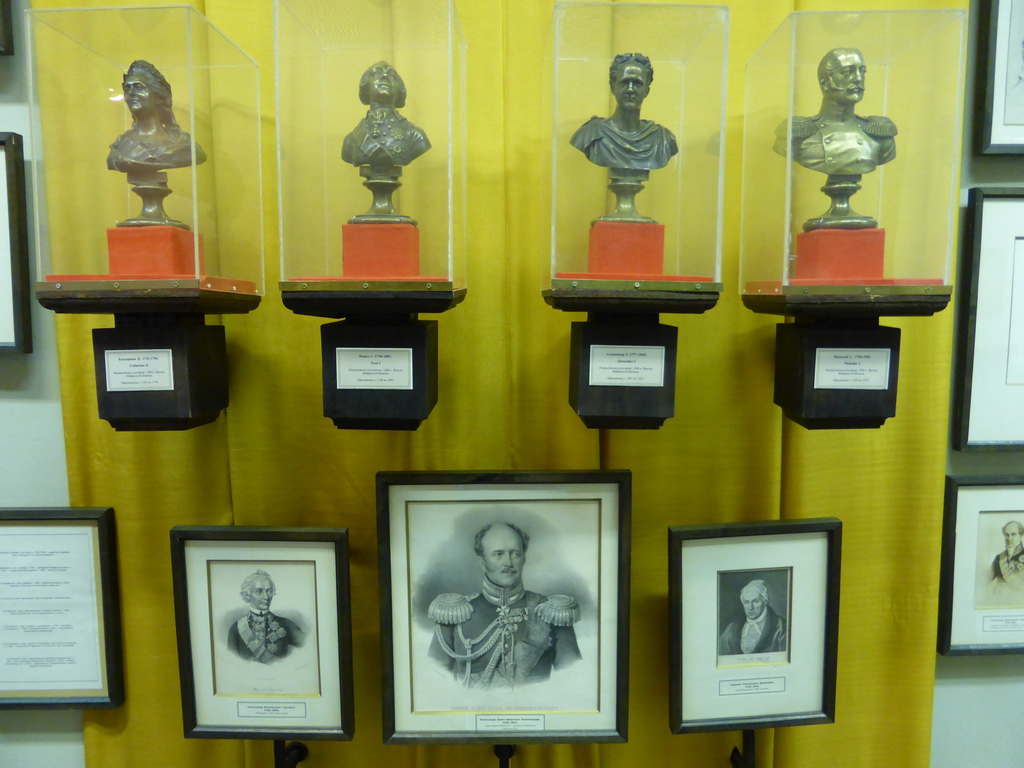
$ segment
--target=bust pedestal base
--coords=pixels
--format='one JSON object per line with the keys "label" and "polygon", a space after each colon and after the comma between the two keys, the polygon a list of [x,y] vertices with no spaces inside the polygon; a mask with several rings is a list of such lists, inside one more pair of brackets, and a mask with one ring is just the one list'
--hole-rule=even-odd
{"label": "bust pedestal base", "polygon": [[776,338],[774,401],[791,420],[808,429],[857,429],[881,427],[887,419],[895,416],[901,331],[897,328],[880,326],[876,318],[837,320],[798,319],[793,323],[777,325]]}
{"label": "bust pedestal base", "polygon": [[99,415],[118,431],[142,431],[185,430],[214,421],[228,405],[227,356],[224,327],[206,325],[203,314],[126,314],[115,314],[115,328],[93,329],[93,341]]}

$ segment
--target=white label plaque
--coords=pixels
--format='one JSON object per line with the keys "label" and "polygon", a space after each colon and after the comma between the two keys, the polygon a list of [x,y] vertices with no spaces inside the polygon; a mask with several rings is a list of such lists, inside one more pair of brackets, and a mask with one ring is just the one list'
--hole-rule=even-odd
{"label": "white label plaque", "polygon": [[400,390],[413,390],[413,367],[412,362],[413,352],[411,348],[340,348],[336,349],[336,376],[338,389]]}
{"label": "white label plaque", "polygon": [[782,677],[768,677],[766,678],[724,680],[719,682],[719,695],[723,696],[771,693],[781,693],[786,691],[786,679]]}
{"label": "white label plaque", "polygon": [[237,714],[239,718],[289,718],[304,719],[307,715],[305,702],[287,703],[274,703],[241,701],[236,703],[237,707]]}
{"label": "white label plaque", "polygon": [[589,386],[619,386],[662,387],[664,382],[665,360],[665,346],[652,346],[590,345]]}
{"label": "white label plaque", "polygon": [[1016,615],[997,616],[987,615],[982,617],[982,631],[987,633],[994,632],[1019,632],[1024,629],[1024,616]]}
{"label": "white label plaque", "polygon": [[136,350],[105,350],[106,383],[108,392],[143,391],[174,391],[172,359],[172,349],[138,349]]}
{"label": "white label plaque", "polygon": [[814,383],[814,389],[887,390],[889,385],[890,348],[817,348],[816,353]]}
{"label": "white label plaque", "polygon": [[545,731],[545,715],[476,715],[476,731]]}

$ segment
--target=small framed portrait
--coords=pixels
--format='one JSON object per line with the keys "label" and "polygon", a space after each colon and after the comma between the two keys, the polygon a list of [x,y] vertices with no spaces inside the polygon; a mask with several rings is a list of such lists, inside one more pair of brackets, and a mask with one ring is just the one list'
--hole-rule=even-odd
{"label": "small framed portrait", "polygon": [[110,508],[42,508],[34,509],[0,509],[0,705],[0,709],[73,709],[117,707],[124,702],[121,631],[114,516]]}
{"label": "small framed portrait", "polygon": [[976,66],[978,77],[975,116],[975,139],[977,151],[982,154],[1016,154],[1024,152],[1024,0],[986,0],[978,4],[978,48]]}
{"label": "small framed portrait", "polygon": [[991,477],[946,477],[946,484],[941,566],[938,652],[948,655],[1024,653],[1024,477]]}
{"label": "small framed portrait", "polygon": [[179,526],[171,530],[171,551],[185,737],[351,740],[354,728],[347,539],[346,529],[305,529]]}
{"label": "small framed portrait", "polygon": [[669,528],[670,674],[670,726],[673,733],[764,728],[834,722],[842,524],[835,518]]}
{"label": "small framed portrait", "polygon": [[630,474],[624,471],[589,472],[377,473],[377,489],[385,743],[427,743],[624,742],[627,736]]}

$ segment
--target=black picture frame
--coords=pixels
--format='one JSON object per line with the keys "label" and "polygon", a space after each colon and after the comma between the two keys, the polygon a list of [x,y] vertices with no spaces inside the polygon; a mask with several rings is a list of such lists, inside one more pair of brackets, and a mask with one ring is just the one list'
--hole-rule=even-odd
{"label": "black picture frame", "polygon": [[[354,708],[349,569],[347,529],[210,526],[177,526],[170,531],[171,556],[184,733],[186,738],[287,739],[350,740],[354,734]],[[246,623],[250,608],[243,602],[239,589],[260,572],[291,605],[277,614],[269,601],[263,634],[276,634],[256,646],[266,663],[244,648],[248,639],[233,632]]]}
{"label": "black picture frame", "polygon": [[0,0],[0,55],[15,55],[14,34],[12,15],[12,0]]}
{"label": "black picture frame", "polygon": [[[382,472],[377,475],[378,550],[380,590],[384,743],[390,744],[623,742],[627,740],[631,473],[615,471],[500,472]],[[510,537],[507,556],[510,560],[526,532],[521,561],[507,572],[510,583],[498,588],[485,574],[498,575],[496,562],[475,554],[477,532],[484,549],[496,540],[482,530],[493,523],[495,535]],[[493,621],[469,652],[483,661],[453,661],[443,645],[477,631],[474,625],[507,610],[515,619],[507,637]],[[544,641],[529,643],[535,631]],[[502,523],[518,526],[516,534]]]}
{"label": "black picture frame", "polygon": [[[0,649],[0,665],[6,670],[27,670],[15,680],[5,677],[0,695],[0,709],[106,709],[118,707],[124,702],[124,687],[120,606],[114,509],[108,508],[0,508],[0,536],[5,544],[0,560],[17,567],[0,571],[0,617],[5,625],[5,639],[11,642]],[[26,627],[23,642],[30,644],[39,639],[38,624],[53,623],[45,635],[48,643],[65,642],[62,658],[75,658],[74,664],[50,662],[53,650],[12,645],[18,639],[10,627],[28,622],[35,626]],[[93,585],[84,607],[80,596],[62,593],[62,584]],[[37,571],[51,577],[46,584],[27,584],[28,574]],[[72,683],[59,677],[66,670],[77,675]],[[31,590],[34,594],[22,595],[23,590]],[[53,617],[53,606],[61,613]],[[32,613],[45,605],[40,614]]]}
{"label": "black picture frame", "polygon": [[[674,527],[668,528],[670,652],[670,690],[669,723],[673,734],[728,730],[747,730],[834,722],[838,644],[842,522],[834,517],[801,520]],[[748,654],[739,649],[744,607],[738,599],[744,595],[767,602],[761,615],[762,639]],[[734,599],[739,621],[725,609]]]}
{"label": "black picture frame", "polygon": [[[1005,553],[1004,535],[1011,522],[1016,522],[1019,542],[1024,524],[1024,476],[990,475],[973,477],[946,476],[945,486],[940,581],[937,651],[943,655],[991,655],[1024,653],[1024,591],[1018,600],[1016,588],[1024,588],[1024,550],[1019,550],[1020,557],[1011,559]],[[999,578],[993,571],[999,567]]]}
{"label": "black picture frame", "polygon": [[[31,353],[32,341],[30,312],[28,228],[25,189],[25,177],[23,139],[18,133],[2,132],[0,136],[0,151],[3,155],[6,184],[6,207],[0,207],[0,212],[6,212],[6,227],[8,234],[6,241],[7,254],[0,253],[3,265],[10,264],[9,278],[5,275],[0,282],[0,309],[4,314],[0,319],[0,353]],[[8,18],[10,13],[10,4],[5,2]],[[3,22],[9,29],[9,18]],[[0,19],[3,15],[3,7],[0,7]],[[5,242],[4,238],[0,237],[0,243]],[[2,269],[0,275],[8,270]]]}
{"label": "black picture frame", "polygon": [[[1024,23],[1024,4],[1019,0],[985,0],[978,3],[978,43],[975,73],[975,112],[974,131],[976,152],[980,154],[1009,155],[1024,153],[1024,120],[1020,119],[1024,102],[1016,103],[1024,97],[1024,93],[1014,93],[1015,88],[1024,89],[1024,61],[1021,57],[1021,46],[1011,44],[1014,30],[1019,34]],[[1015,102],[1008,105],[1011,94]]]}
{"label": "black picture frame", "polygon": [[1024,291],[1018,278],[1015,290],[1006,290],[1014,285],[1014,251],[1018,235],[1024,234],[1024,188],[975,188],[969,189],[965,224],[963,230],[957,290],[956,364],[954,371],[951,429],[953,447],[960,451],[981,450],[1018,450],[1024,446],[1024,385],[1024,367],[1016,364],[1017,356],[1010,353],[1013,339],[1024,333]]}

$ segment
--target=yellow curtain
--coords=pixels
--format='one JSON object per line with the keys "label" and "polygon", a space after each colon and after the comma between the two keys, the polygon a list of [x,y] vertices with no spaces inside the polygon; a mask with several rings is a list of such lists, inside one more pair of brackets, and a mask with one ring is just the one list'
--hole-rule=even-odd
{"label": "yellow curtain", "polygon": [[[539,295],[548,275],[543,193],[548,181],[534,160],[540,148],[536,90],[553,8],[553,0],[460,0],[457,4],[469,49],[469,299],[440,319],[440,403],[416,433],[339,431],[321,415],[319,319],[295,316],[279,303],[272,7],[270,0],[207,0],[197,7],[261,64],[267,298],[250,316],[225,317],[230,357],[231,407],[216,423],[183,433],[118,434],[97,418],[89,328],[110,323],[108,318],[60,317],[58,327],[72,504],[113,506],[117,512],[127,688],[124,708],[86,714],[87,757],[90,768],[270,767],[271,744],[182,738],[167,530],[174,525],[346,526],[350,531],[357,729],[352,743],[310,742],[309,766],[494,764],[489,746],[387,747],[382,745],[374,480],[378,470],[628,468],[634,472],[629,744],[526,747],[513,760],[523,766],[725,765],[738,733],[671,736],[667,719],[668,671],[666,527],[674,525],[835,515],[845,521],[836,724],[758,732],[758,766],[928,764],[951,313],[894,323],[904,329],[897,418],[878,431],[808,432],[785,421],[772,401],[774,319],[747,311],[737,297],[744,64],[772,30],[793,10],[841,10],[846,0],[730,0],[731,14],[722,299],[706,316],[662,316],[680,329],[676,416],[657,432],[595,431],[585,429],[566,403],[570,315],[547,308]],[[932,7],[930,0],[859,0],[865,9]],[[35,0],[35,7],[56,7],[52,0]]]}

